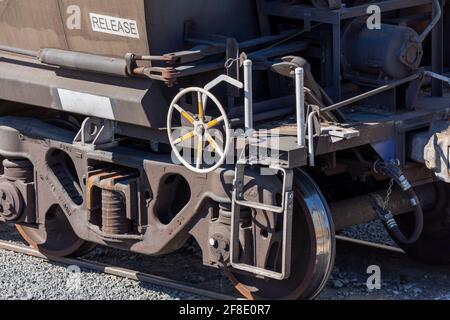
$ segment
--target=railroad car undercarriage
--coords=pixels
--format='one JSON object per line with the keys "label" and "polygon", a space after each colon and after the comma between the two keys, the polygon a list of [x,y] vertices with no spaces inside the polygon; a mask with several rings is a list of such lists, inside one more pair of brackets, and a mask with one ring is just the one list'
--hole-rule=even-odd
{"label": "railroad car undercarriage", "polygon": [[[192,237],[200,245],[205,265],[222,269],[243,296],[250,299],[310,299],[316,297],[326,284],[333,268],[336,231],[381,218],[395,241],[412,257],[433,264],[450,264],[449,158],[450,146],[450,80],[446,75],[449,30],[448,7],[443,0],[327,1],[231,1],[227,6],[215,1],[192,0],[191,5],[149,0],[123,2],[112,0],[117,8],[103,4],[109,1],[78,1],[83,22],[81,30],[46,25],[36,16],[29,21],[33,34],[24,33],[20,26],[28,17],[21,9],[24,3],[51,16],[65,17],[66,12],[53,12],[50,0],[38,5],[26,0],[0,2],[0,114],[0,222],[14,224],[29,244],[49,256],[83,256],[98,244],[153,256],[171,253],[181,248]],[[367,29],[368,5],[378,6],[382,23],[379,28]],[[132,35],[114,27],[126,18],[129,26],[137,25]],[[236,15],[233,27],[221,9]],[[162,24],[170,18],[180,23],[175,26]],[[207,6],[211,15],[203,16],[201,6]],[[100,19],[106,19],[103,32]]]}

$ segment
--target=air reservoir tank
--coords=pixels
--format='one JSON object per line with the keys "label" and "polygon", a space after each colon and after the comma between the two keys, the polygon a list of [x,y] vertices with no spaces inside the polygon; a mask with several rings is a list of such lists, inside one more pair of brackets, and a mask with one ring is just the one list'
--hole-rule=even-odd
{"label": "air reservoir tank", "polygon": [[381,24],[381,29],[369,29],[365,18],[355,20],[349,24],[344,32],[342,41],[345,72],[353,75],[366,76],[385,80],[402,79],[413,73],[420,65],[423,55],[423,48],[416,31],[406,26],[393,25],[389,24]]}

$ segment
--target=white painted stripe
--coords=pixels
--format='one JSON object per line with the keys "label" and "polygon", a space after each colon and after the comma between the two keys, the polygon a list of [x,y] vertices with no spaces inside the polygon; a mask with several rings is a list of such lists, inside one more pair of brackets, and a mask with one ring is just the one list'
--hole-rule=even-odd
{"label": "white painted stripe", "polygon": [[62,108],[64,111],[96,117],[111,120],[115,120],[113,107],[110,98],[106,97],[100,96],[58,88],[57,90],[61,103]]}

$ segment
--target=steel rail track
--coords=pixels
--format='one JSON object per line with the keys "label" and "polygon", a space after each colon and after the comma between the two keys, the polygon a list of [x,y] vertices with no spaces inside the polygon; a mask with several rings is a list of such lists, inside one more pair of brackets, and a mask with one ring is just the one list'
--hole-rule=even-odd
{"label": "steel rail track", "polygon": [[336,236],[336,240],[339,242],[349,244],[355,245],[363,247],[368,247],[373,249],[377,249],[383,251],[394,253],[400,255],[407,256],[405,252],[401,249],[396,247],[377,243],[361,240],[356,239],[343,236]]}
{"label": "steel rail track", "polygon": [[240,300],[236,297],[203,289],[191,285],[187,283],[167,278],[120,267],[116,267],[110,265],[87,260],[79,258],[67,258],[49,257],[42,254],[33,248],[22,245],[11,243],[4,241],[0,241],[0,249],[41,259],[58,263],[65,265],[75,265],[79,267],[114,276],[143,282],[158,286],[180,291],[215,300]]}
{"label": "steel rail track", "polygon": [[397,259],[403,260],[408,262],[408,266],[415,269],[429,272],[433,272],[442,273],[447,275],[449,274],[448,265],[434,265],[419,261],[409,256],[406,252],[401,249],[397,247],[361,240],[359,240],[342,236],[336,236],[337,242],[347,247],[352,247],[358,250],[352,251],[356,254],[357,251],[366,253],[370,250],[375,253],[380,257],[392,258]]}
{"label": "steel rail track", "polygon": [[[49,257],[42,254],[38,251],[30,247],[24,245],[12,243],[6,241],[0,240],[0,250],[4,250],[66,265],[75,265],[82,268],[118,277],[125,278],[136,281],[140,281],[154,285],[184,292],[210,299],[219,300],[239,300],[239,298],[232,296],[212,291],[199,288],[191,285],[187,283],[155,275],[145,273],[125,268],[113,266],[106,264],[79,258],[67,258]],[[336,236],[336,240],[341,243],[374,249],[399,255],[406,257],[406,253],[399,248],[367,241],[359,240],[342,236]]]}

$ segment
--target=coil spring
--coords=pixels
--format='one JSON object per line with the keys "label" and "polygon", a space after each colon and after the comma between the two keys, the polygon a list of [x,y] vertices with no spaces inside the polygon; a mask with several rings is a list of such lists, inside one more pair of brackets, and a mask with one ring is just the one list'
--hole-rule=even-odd
{"label": "coil spring", "polygon": [[113,191],[106,190],[102,190],[102,230],[104,233],[116,235],[128,233],[131,229],[131,221],[127,219],[126,212],[126,206],[125,201],[121,193]]}
{"label": "coil spring", "polygon": [[29,160],[25,159],[6,159],[3,161],[4,173],[5,177],[11,180],[18,180],[26,182],[33,181],[33,165]]}

